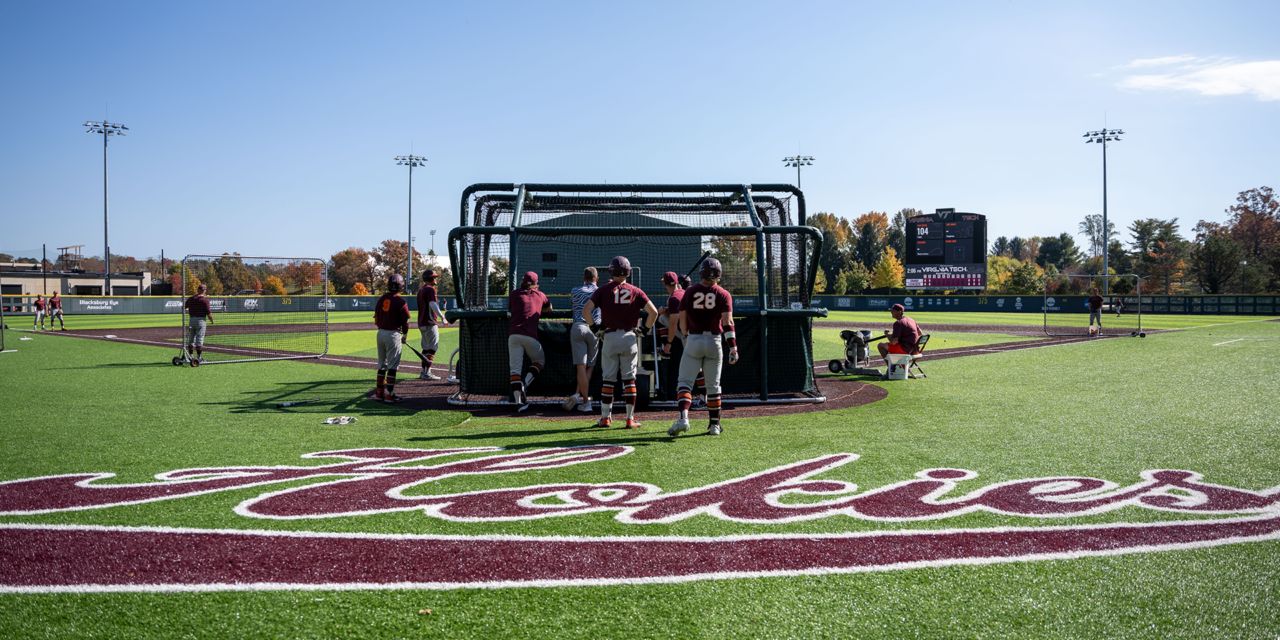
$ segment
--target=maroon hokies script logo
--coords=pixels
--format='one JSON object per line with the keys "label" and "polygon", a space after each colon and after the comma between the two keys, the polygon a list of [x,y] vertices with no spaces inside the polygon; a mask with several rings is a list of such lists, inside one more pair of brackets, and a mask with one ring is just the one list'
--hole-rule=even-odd
{"label": "maroon hokies script logo", "polygon": [[[491,447],[435,450],[361,449],[311,453],[303,457],[334,461],[317,466],[226,467],[177,470],[157,475],[158,482],[106,485],[110,473],[51,476],[0,483],[0,515],[19,516],[120,506],[256,487],[269,489],[233,508],[241,516],[264,519],[315,519],[410,511],[453,522],[499,522],[609,512],[625,524],[671,523],[701,515],[732,522],[769,524],[838,517],[883,522],[908,522],[949,518],[976,511],[1038,519],[1086,516],[1129,507],[1179,514],[1161,522],[975,529],[903,529],[830,534],[770,534],[705,537],[654,536],[595,537],[480,535],[401,535],[0,524],[0,591],[23,591],[438,588],[606,584],[845,572],[1074,557],[1203,547],[1280,537],[1280,487],[1253,491],[1206,483],[1195,471],[1150,469],[1129,485],[1088,477],[1045,477],[1000,482],[958,494],[957,482],[977,478],[976,472],[947,468],[925,469],[908,480],[865,490],[850,482],[810,478],[856,460],[857,454],[827,455],[696,488],[670,493],[648,483],[562,483],[455,493],[431,493],[431,485],[456,476],[506,474],[606,460],[631,453],[630,447],[608,445],[538,450],[441,461],[445,457],[502,451]],[[313,482],[272,491],[269,486],[305,480]]]}

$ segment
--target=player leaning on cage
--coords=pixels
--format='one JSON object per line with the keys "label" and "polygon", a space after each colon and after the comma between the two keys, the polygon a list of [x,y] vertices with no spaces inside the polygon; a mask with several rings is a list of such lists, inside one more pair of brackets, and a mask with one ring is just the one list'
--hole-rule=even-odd
{"label": "player leaning on cage", "polygon": [[378,366],[375,395],[375,400],[391,404],[403,400],[394,393],[398,368],[401,358],[402,344],[407,344],[408,324],[410,317],[408,303],[399,295],[406,285],[403,276],[393,273],[387,280],[387,292],[380,297],[375,306],[374,319],[378,329],[377,336]]}
{"label": "player leaning on cage", "polygon": [[[619,256],[610,261],[609,269],[612,281],[596,290],[585,305],[582,314],[588,323],[594,322],[593,310],[600,309],[600,325],[604,331],[601,358],[603,384],[600,398],[601,418],[597,426],[610,427],[612,406],[621,385],[627,416],[624,428],[631,429],[643,426],[633,417],[637,399],[636,374],[640,357],[638,334],[645,335],[652,329],[658,317],[657,310],[641,289],[625,282],[631,271],[631,265],[627,257]],[[642,329],[638,328],[641,309],[649,314]]]}
{"label": "player leaning on cage", "polygon": [[200,284],[195,295],[190,297],[186,301],[185,306],[189,319],[188,355],[192,367],[197,367],[203,360],[202,349],[206,331],[206,325],[213,323],[210,304],[208,298],[204,295],[207,290],[207,285]]}
{"label": "player leaning on cage", "polygon": [[439,275],[435,270],[425,270],[422,275],[423,282],[417,295],[418,313],[417,323],[421,334],[421,348],[422,354],[420,379],[429,380],[441,380],[440,376],[435,375],[431,371],[435,355],[439,347],[439,334],[437,324],[437,317],[443,326],[449,325],[438,305],[436,286]]}
{"label": "player leaning on cage", "polygon": [[[562,404],[566,411],[571,410],[576,406],[579,410],[588,413],[592,411],[589,386],[595,364],[599,341],[584,318],[582,311],[591,296],[597,290],[598,271],[593,267],[587,267],[583,274],[583,285],[571,290],[572,322],[569,332],[572,359],[577,375],[577,391]],[[597,324],[600,320],[600,313],[598,309],[593,312],[593,322]]]}
{"label": "player leaning on cage", "polygon": [[62,309],[62,302],[58,292],[55,291],[49,299],[47,315],[50,323],[50,330],[53,330],[52,324],[54,319],[58,320],[61,331],[68,331],[65,327],[64,316]]}
{"label": "player leaning on cage", "polygon": [[707,403],[709,418],[708,435],[720,435],[721,393],[720,381],[724,356],[722,341],[729,349],[728,359],[730,366],[739,360],[732,314],[732,295],[717,284],[724,272],[721,264],[716,258],[708,258],[702,263],[700,271],[701,281],[685,291],[680,303],[680,327],[687,335],[684,353],[680,362],[677,399],[680,412],[679,417],[668,431],[668,435],[675,436],[689,429],[688,413],[692,403],[692,389],[699,371],[706,373]]}
{"label": "player leaning on cage", "polygon": [[[544,350],[536,338],[541,313],[552,309],[550,301],[538,288],[538,275],[531,271],[524,274],[520,287],[509,294],[508,309],[511,318],[508,342],[511,387],[514,399],[518,406],[517,411],[522,412],[529,408],[527,389],[544,366],[546,360]],[[523,358],[527,354],[531,361],[530,371],[522,377]]]}

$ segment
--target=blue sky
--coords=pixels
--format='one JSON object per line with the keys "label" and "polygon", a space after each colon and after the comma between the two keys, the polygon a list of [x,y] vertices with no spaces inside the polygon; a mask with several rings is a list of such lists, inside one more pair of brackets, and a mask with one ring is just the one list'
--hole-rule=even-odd
{"label": "blue sky", "polygon": [[10,3],[0,8],[0,113],[8,125],[0,158],[0,252],[85,243],[87,254],[102,254],[102,138],[85,134],[81,123],[106,117],[130,126],[130,136],[110,143],[112,253],[142,256],[233,251],[248,255],[320,255],[406,236],[407,175],[392,158],[411,151],[430,160],[414,177],[414,234],[424,249],[437,228],[437,252],[457,220],[459,195],[475,182],[794,182],[780,159],[798,152],[818,158],[802,179],[811,210],[851,217],[870,211],[951,207],[988,215],[991,236],[1073,234],[1082,216],[1101,211],[1101,151],[1080,136],[1105,124],[1128,132],[1109,152],[1110,214],[1122,230],[1134,218],[1180,218],[1185,233],[1199,219],[1222,220],[1238,192],[1265,185],[1280,187],[1280,46],[1274,32],[1280,10],[1276,2],[1017,3],[691,2],[609,3]]}

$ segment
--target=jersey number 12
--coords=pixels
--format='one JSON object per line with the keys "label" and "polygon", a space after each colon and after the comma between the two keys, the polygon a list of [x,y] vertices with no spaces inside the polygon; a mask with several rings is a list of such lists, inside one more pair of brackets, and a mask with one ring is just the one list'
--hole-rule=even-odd
{"label": "jersey number 12", "polygon": [[614,300],[615,304],[624,305],[631,304],[632,296],[630,289],[614,288]]}

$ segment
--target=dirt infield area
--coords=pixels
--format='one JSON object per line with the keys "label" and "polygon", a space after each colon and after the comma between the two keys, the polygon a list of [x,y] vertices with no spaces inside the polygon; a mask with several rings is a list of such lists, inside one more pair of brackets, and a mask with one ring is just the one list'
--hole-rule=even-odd
{"label": "dirt infield area", "polygon": [[[753,417],[833,410],[861,406],[887,397],[887,390],[870,377],[828,374],[826,360],[814,364],[818,386],[826,402],[736,406],[726,403],[725,418]],[[928,325],[927,331],[941,333],[995,333],[1028,337],[1026,341],[958,348],[927,348],[920,361],[925,364],[933,360],[1048,347],[1096,339],[1085,336],[1046,338],[1043,326],[972,325]],[[512,415],[514,406],[505,405],[457,406],[447,401],[458,389],[456,382],[419,380],[420,365],[411,355],[402,362],[400,370],[401,378],[396,390],[405,400],[402,406],[415,410],[464,410],[478,416]],[[172,347],[177,354],[176,330],[172,327],[99,329],[45,334],[68,337],[85,338]],[[371,358],[335,355],[299,361],[376,370],[376,361]],[[548,418],[589,417],[584,413],[566,413],[557,402],[553,404],[535,404],[519,416]],[[891,325],[817,321],[814,328],[867,329],[879,333]],[[270,331],[315,331],[314,325],[274,325]],[[367,323],[331,324],[331,331],[370,329]],[[449,375],[447,356],[433,367],[433,372],[443,378]],[[638,414],[669,414],[672,409],[654,407]],[[1080,331],[1078,327],[1051,327],[1050,331],[1065,333]],[[230,349],[207,344],[206,351],[233,353]],[[1101,338],[1127,337],[1130,333],[1117,331],[1104,334]],[[262,356],[281,353],[240,354],[235,355]],[[373,380],[370,374],[371,398]]]}

